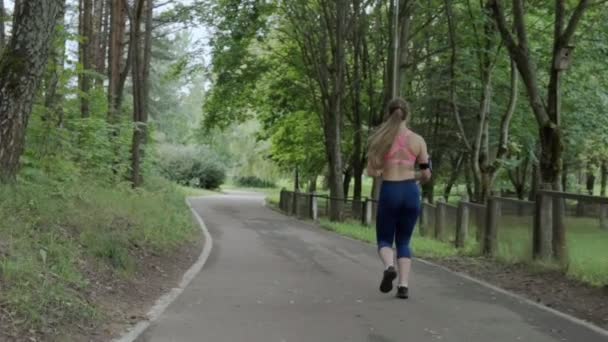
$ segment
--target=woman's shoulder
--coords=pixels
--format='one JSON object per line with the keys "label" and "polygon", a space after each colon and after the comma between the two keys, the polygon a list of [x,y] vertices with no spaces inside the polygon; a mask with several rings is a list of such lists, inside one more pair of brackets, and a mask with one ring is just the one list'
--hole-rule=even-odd
{"label": "woman's shoulder", "polygon": [[415,141],[420,142],[424,142],[425,140],[421,135],[412,130],[410,130],[409,133],[410,137],[414,139]]}

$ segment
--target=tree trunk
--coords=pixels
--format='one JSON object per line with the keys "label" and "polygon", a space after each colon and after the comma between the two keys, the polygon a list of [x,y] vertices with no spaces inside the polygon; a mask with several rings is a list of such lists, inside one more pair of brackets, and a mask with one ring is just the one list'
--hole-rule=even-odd
{"label": "tree trunk", "polygon": [[0,62],[0,181],[5,182],[13,180],[18,172],[20,155],[24,152],[25,133],[37,89],[44,74],[57,23],[63,6],[63,0],[29,0],[16,2],[13,21],[13,33],[9,45],[3,50]]}
{"label": "tree trunk", "polygon": [[[60,36],[56,34],[54,41],[54,45],[50,51],[48,71],[45,82],[46,88],[44,99],[44,103],[46,110],[43,120],[55,122],[57,127],[62,127],[64,114],[63,107],[63,85],[60,80],[64,70],[66,41],[64,34]],[[61,26],[65,26],[65,0],[62,0],[63,4],[58,15],[58,22]]]}
{"label": "tree trunk", "polygon": [[361,199],[362,191],[362,177],[364,169],[363,141],[362,108],[361,98],[362,86],[362,71],[363,47],[362,40],[364,37],[364,28],[360,19],[364,15],[361,11],[359,0],[353,0],[353,6],[354,16],[353,25],[355,28],[353,32],[353,80],[353,130],[353,155],[351,163],[353,171],[354,183],[353,204]]}
{"label": "tree trunk", "polygon": [[563,191],[567,192],[568,184],[568,165],[564,163],[561,178],[561,182]]}
{"label": "tree trunk", "polygon": [[92,68],[92,46],[94,42],[93,32],[92,11],[93,7],[92,0],[79,0],[79,6],[80,18],[79,27],[80,29],[79,34],[80,38],[79,43],[79,50],[80,64],[82,68],[79,74],[79,84],[81,108],[81,116],[85,118],[90,116],[89,91],[90,93],[90,77],[87,73]]}
{"label": "tree trunk", "polygon": [[119,112],[122,101],[122,92],[124,85],[122,81],[124,73],[122,68],[123,62],[123,52],[124,48],[123,37],[125,33],[126,20],[125,5],[124,0],[110,0],[111,17],[110,30],[108,79],[109,77],[108,98],[109,110],[108,117],[109,123],[117,123],[119,120]]}
{"label": "tree trunk", "polygon": [[414,7],[411,0],[400,0],[399,26],[399,72],[396,83],[397,87],[397,93],[401,96],[405,95],[404,84],[406,84],[409,53],[410,29]]}
{"label": "tree trunk", "polygon": [[344,173],[343,180],[343,197],[345,201],[349,198],[350,183],[352,179],[352,168],[349,167]]}
{"label": "tree trunk", "polygon": [[532,168],[532,181],[528,198],[529,201],[535,201],[536,199],[536,194],[538,189],[540,185],[541,180],[540,171],[537,163],[535,162],[534,161]]}
{"label": "tree trunk", "polygon": [[525,196],[526,179],[529,172],[529,163],[530,159],[527,155],[521,162],[518,166],[516,166],[514,170],[509,170],[508,173],[509,178],[513,186],[517,196],[519,200],[524,200]]}
{"label": "tree trunk", "polygon": [[[334,115],[329,114],[328,126],[326,130],[326,147],[329,163],[329,181],[330,197],[339,198],[343,195],[344,190],[342,180],[342,160],[340,142],[341,140],[340,123],[338,106],[334,105],[333,108],[337,110]],[[333,200],[332,199],[330,207],[330,220],[335,222],[340,220],[342,215],[343,201]]]}
{"label": "tree trunk", "polygon": [[456,158],[452,158],[451,173],[446,185],[444,192],[444,198],[447,203],[453,186],[457,180],[460,174],[465,157],[465,153],[460,153]]}
{"label": "tree trunk", "polygon": [[605,160],[601,165],[600,171],[601,173],[600,178],[601,176],[601,186],[600,195],[604,197],[606,196],[606,190],[608,179],[608,172],[607,167],[608,169],[608,164]]}
{"label": "tree trunk", "polygon": [[0,24],[0,53],[6,44],[6,36],[5,23],[4,21],[6,16],[6,12],[4,2],[4,0],[0,0],[0,19],[1,17]]}
{"label": "tree trunk", "polygon": [[465,167],[465,181],[468,197],[470,201],[474,201],[475,196],[474,189],[474,185],[472,179],[471,172],[472,168],[470,162],[470,158],[467,157],[467,159]]}
{"label": "tree trunk", "polygon": [[589,195],[593,195],[594,194],[595,180],[595,174],[589,163],[587,164],[586,183],[586,188]]}
{"label": "tree trunk", "polygon": [[311,178],[309,182],[308,191],[309,193],[313,193],[316,192],[317,188],[317,176],[315,176]]}
{"label": "tree trunk", "polygon": [[[97,56],[96,67],[97,73],[101,75],[108,75],[107,65],[109,62],[108,47],[110,39],[110,28],[111,4],[112,0],[105,0],[106,2],[103,8],[103,17],[101,30],[100,35],[99,44],[99,52]],[[104,79],[101,77],[97,77],[97,87],[101,88],[104,83]]]}
{"label": "tree trunk", "polygon": [[131,180],[133,187],[138,187],[142,185],[143,181],[143,177],[141,169],[141,165],[143,157],[143,146],[145,137],[147,133],[147,126],[146,100],[144,90],[146,86],[146,81],[144,78],[144,57],[142,51],[142,42],[141,21],[143,10],[147,3],[149,7],[149,0],[137,0],[129,15],[131,24],[130,35],[130,47],[132,59],[133,102],[134,106],[133,111],[133,118],[134,126],[131,151]]}
{"label": "tree trunk", "polygon": [[[106,51],[105,46],[107,42],[107,30],[109,10],[107,0],[95,0],[94,4],[93,25],[93,34],[94,40],[91,49],[91,60],[92,68],[100,75],[104,75],[105,69]],[[103,78],[96,75],[95,82],[95,87],[99,88],[103,87]]]}

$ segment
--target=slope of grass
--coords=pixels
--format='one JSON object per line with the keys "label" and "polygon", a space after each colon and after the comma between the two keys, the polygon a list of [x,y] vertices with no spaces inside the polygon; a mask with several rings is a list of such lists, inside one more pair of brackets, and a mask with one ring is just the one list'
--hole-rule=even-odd
{"label": "slope of grass", "polygon": [[164,253],[175,249],[194,237],[196,232],[184,202],[185,194],[168,182],[156,179],[149,181],[144,189],[132,190],[129,185],[97,184],[91,181],[56,182],[42,178],[31,183],[23,181],[11,186],[0,186],[0,306],[10,319],[12,324],[22,331],[33,330],[43,332],[63,326],[92,322],[103,315],[85,293],[89,283],[83,272],[84,264],[90,259],[111,265],[118,276],[130,277],[136,265],[132,251],[142,249],[155,253]]}

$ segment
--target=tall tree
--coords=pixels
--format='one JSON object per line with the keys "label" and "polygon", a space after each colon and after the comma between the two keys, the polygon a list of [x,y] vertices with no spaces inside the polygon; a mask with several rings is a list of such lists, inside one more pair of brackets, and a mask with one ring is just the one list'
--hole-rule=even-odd
{"label": "tall tree", "polygon": [[4,48],[5,44],[6,44],[5,39],[6,41],[5,22],[6,13],[5,9],[4,0],[0,0],[0,49]]}
{"label": "tall tree", "polygon": [[530,52],[523,0],[513,0],[513,18],[516,31],[516,37],[511,33],[508,27],[503,7],[500,1],[491,0],[487,3],[492,10],[494,19],[512,58],[515,62],[525,85],[530,104],[538,124],[541,147],[540,166],[542,181],[556,190],[561,190],[560,180],[562,163],[563,142],[561,128],[561,95],[560,82],[563,71],[567,68],[570,62],[571,42],[579,23],[589,4],[590,0],[580,0],[566,24],[565,0],[555,0],[555,10],[552,57],[549,69],[550,78],[547,90],[547,101],[543,100],[536,67]]}
{"label": "tall tree", "polygon": [[[329,179],[330,197],[335,198],[341,198],[344,192],[342,174],[343,170],[342,149],[342,133],[343,101],[345,97],[345,80],[346,64],[345,41],[348,23],[347,19],[349,6],[346,0],[336,0],[332,1],[320,1],[313,3],[284,3],[284,12],[294,32],[293,37],[297,42],[300,49],[300,53],[308,67],[309,78],[317,84],[319,90],[323,123],[324,138],[329,170]],[[342,217],[343,201],[333,200],[330,207],[330,220],[337,221]]]}
{"label": "tall tree", "polygon": [[60,0],[29,0],[16,2],[13,19],[13,33],[9,43],[3,51],[0,61],[0,181],[10,181],[15,177],[19,167],[19,159],[23,152],[25,140],[25,132],[37,89],[43,76],[56,27],[64,2]]}
{"label": "tall tree", "polygon": [[[535,65],[530,52],[523,0],[513,0],[512,5],[516,37],[509,31],[502,3],[496,0],[489,0],[488,5],[491,9],[497,26],[512,58],[515,62],[526,88],[530,104],[538,125],[541,151],[540,158],[540,171],[543,187],[555,190],[562,190],[561,178],[563,163],[563,134],[561,126],[561,78],[563,71],[567,69],[571,61],[571,41],[582,18],[589,5],[590,0],[579,0],[566,24],[566,9],[565,0],[555,0],[555,11],[551,61],[549,68],[549,82],[547,88],[547,102],[542,99],[539,79]],[[553,253],[558,259],[563,260],[565,253],[565,230],[563,226],[563,219],[564,211],[563,202],[553,208],[558,214],[553,216]]]}
{"label": "tall tree", "polygon": [[126,30],[126,4],[125,0],[115,0],[110,2],[111,15],[110,16],[110,39],[109,43],[108,72],[109,83],[108,88],[108,102],[109,106],[108,119],[111,123],[116,123],[119,119],[119,112],[123,97],[123,91],[127,76],[130,69],[130,53],[128,53],[126,60],[123,57],[125,44],[124,37]]}
{"label": "tall tree", "polygon": [[[143,146],[146,140],[148,115],[147,108],[149,89],[149,85],[148,81],[151,58],[151,42],[152,26],[153,4],[153,0],[137,0],[132,8],[128,10],[130,21],[130,41],[131,57],[133,61],[132,70],[133,98],[133,119],[134,127],[131,150],[131,182],[134,187],[139,187],[143,182],[143,177],[141,169],[141,165],[143,157]],[[145,20],[145,32],[143,35],[141,30],[142,22],[142,16]]]}
{"label": "tall tree", "polygon": [[81,107],[81,113],[82,117],[88,117],[90,114],[89,97],[89,93],[91,86],[91,78],[88,72],[91,68],[93,60],[92,47],[94,47],[93,24],[93,0],[79,0],[79,59],[81,68],[79,75],[79,83]]}
{"label": "tall tree", "polygon": [[65,22],[64,18],[66,9],[65,6],[65,0],[63,0],[63,5],[60,9],[59,18],[59,23],[57,29],[57,33],[54,40],[54,45],[51,49],[45,82],[45,89],[44,104],[46,109],[45,120],[50,120],[60,127],[63,125],[64,118],[63,101],[63,85],[61,80],[64,70],[66,45]]}
{"label": "tall tree", "polygon": [[[107,0],[95,0],[93,11],[92,41],[91,50],[91,68],[101,75],[105,73],[106,51],[108,36],[107,28],[109,15],[108,7],[109,5]],[[96,87],[101,88],[103,85],[103,78],[96,75]]]}

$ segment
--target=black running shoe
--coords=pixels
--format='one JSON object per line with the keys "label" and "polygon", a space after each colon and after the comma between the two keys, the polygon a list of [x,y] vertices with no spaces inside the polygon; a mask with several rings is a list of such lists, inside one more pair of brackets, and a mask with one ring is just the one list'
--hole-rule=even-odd
{"label": "black running shoe", "polygon": [[397,277],[397,273],[394,267],[390,266],[384,271],[382,281],[380,286],[380,290],[382,293],[386,293],[390,292],[393,288],[393,280]]}
{"label": "black running shoe", "polygon": [[397,292],[396,296],[399,298],[404,299],[408,299],[409,297],[409,292],[408,287],[402,286],[398,286],[397,288]]}

